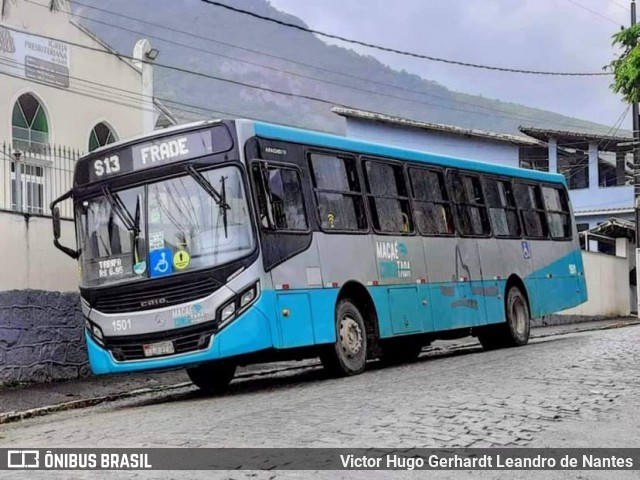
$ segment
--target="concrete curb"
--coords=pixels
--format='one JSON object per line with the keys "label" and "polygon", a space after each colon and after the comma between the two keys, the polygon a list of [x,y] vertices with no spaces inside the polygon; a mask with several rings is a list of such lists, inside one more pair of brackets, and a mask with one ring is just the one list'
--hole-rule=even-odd
{"label": "concrete curb", "polygon": [[[141,388],[119,393],[66,402],[47,406],[34,408],[19,412],[13,411],[0,414],[0,425],[63,411],[86,408],[104,403],[140,396],[153,393],[164,392],[185,388],[193,386],[191,382],[183,382],[176,384]],[[610,324],[583,328],[578,327],[574,329],[546,334],[531,335],[532,339],[544,338],[568,334],[612,329],[640,325],[640,320],[625,320]],[[247,378],[265,376],[270,374],[316,367],[320,365],[316,363],[304,365],[244,373],[237,376],[237,378]],[[457,350],[467,348],[478,345],[474,343],[465,343],[465,344],[448,347],[446,350]]]}

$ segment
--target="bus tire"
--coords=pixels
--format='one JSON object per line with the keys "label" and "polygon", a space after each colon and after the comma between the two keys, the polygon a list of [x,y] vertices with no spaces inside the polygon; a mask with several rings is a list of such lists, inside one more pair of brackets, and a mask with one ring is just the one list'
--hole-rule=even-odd
{"label": "bus tire", "polygon": [[524,345],[528,343],[530,332],[530,313],[527,299],[518,286],[511,286],[508,290],[505,302],[505,311],[506,321],[502,324],[487,327],[479,333],[478,338],[484,349],[489,350],[500,348],[515,347]]}
{"label": "bus tire", "polygon": [[210,394],[221,393],[227,390],[229,384],[232,380],[236,371],[236,365],[225,361],[219,361],[200,365],[186,370],[191,382],[204,392]]}
{"label": "bus tire", "polygon": [[327,346],[321,354],[320,358],[324,368],[331,376],[342,377],[357,375],[365,369],[367,355],[367,333],[363,316],[360,310],[351,299],[347,298],[339,301],[335,309],[336,340],[334,344]]}
{"label": "bus tire", "polygon": [[395,365],[415,361],[419,356],[423,348],[423,344],[411,338],[389,339],[381,345],[381,358],[383,362],[389,365]]}

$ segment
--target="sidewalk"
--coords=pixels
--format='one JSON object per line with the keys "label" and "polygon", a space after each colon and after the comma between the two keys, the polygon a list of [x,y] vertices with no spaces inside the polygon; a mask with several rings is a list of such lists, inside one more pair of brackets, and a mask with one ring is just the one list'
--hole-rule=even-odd
{"label": "sidewalk", "polygon": [[[53,411],[84,407],[128,397],[189,386],[189,379],[183,370],[155,373],[137,373],[91,377],[62,382],[43,384],[36,384],[22,387],[0,388],[0,424],[49,413]],[[640,320],[632,317],[570,324],[538,327],[532,329],[531,335],[532,339],[577,332],[616,328],[640,324]],[[253,365],[239,369],[237,376],[242,377],[261,375],[277,370],[305,367],[318,364],[315,359],[303,362],[287,362]],[[457,349],[477,345],[477,341],[471,337],[453,341],[438,341],[424,351]]]}

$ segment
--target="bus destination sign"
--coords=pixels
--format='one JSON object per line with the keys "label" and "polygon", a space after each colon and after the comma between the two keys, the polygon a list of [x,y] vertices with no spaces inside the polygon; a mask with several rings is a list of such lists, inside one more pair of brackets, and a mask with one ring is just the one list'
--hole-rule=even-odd
{"label": "bus destination sign", "polygon": [[160,165],[208,155],[213,153],[212,134],[211,130],[207,129],[174,136],[155,139],[151,141],[136,145],[90,161],[88,180],[90,182],[102,180],[111,176],[136,171]]}

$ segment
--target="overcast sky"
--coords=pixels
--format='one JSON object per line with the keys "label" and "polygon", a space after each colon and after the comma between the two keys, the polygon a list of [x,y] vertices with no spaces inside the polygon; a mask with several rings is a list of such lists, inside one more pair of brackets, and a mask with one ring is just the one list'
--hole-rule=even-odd
{"label": "overcast sky", "polygon": [[[535,70],[574,71],[598,71],[611,60],[615,52],[611,44],[611,35],[629,21],[629,0],[315,0],[269,0],[274,7],[303,19],[311,28],[389,47],[469,62]],[[345,45],[360,52],[372,55],[394,68],[406,70],[442,84],[451,89],[524,104],[609,125],[615,124],[627,106],[608,89],[611,79],[607,77],[545,77],[487,71],[436,63],[350,45]],[[631,128],[630,113],[623,122],[623,128]]]}

